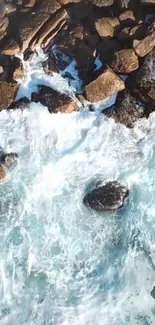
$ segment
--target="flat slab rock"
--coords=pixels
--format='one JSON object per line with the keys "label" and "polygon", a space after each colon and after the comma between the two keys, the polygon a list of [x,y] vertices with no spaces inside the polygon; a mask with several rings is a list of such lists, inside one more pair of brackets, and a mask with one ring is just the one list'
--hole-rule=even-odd
{"label": "flat slab rock", "polygon": [[47,86],[41,85],[42,86],[38,86],[38,93],[32,93],[31,101],[34,102],[39,102],[43,105],[47,107],[50,113],[59,113],[57,112],[66,113],[71,113],[75,111],[79,111],[80,107],[78,106],[77,102],[65,94],[62,94],[51,88]]}
{"label": "flat slab rock", "polygon": [[[26,18],[21,21],[18,27],[18,42],[16,37],[12,38],[12,37],[8,38],[8,39],[3,47],[2,52],[3,54],[14,55],[18,54],[20,51],[24,52],[30,45],[30,43],[41,28],[44,24],[46,22],[50,19],[51,15],[55,14],[55,12],[61,8],[61,5],[55,0],[46,0],[44,1],[38,1],[33,11],[29,11],[26,16]],[[15,27],[15,29],[15,35],[17,32]],[[51,24],[52,26],[52,21]]]}
{"label": "flat slab rock", "polygon": [[105,69],[107,70],[102,70],[98,73],[100,73],[98,77],[87,85],[85,87],[84,92],[84,96],[86,99],[87,100],[92,103],[94,102],[101,101],[124,89],[125,88],[124,81],[117,76],[113,71],[112,69],[108,68]]}
{"label": "flat slab rock", "polygon": [[116,210],[124,206],[124,205],[127,201],[129,197],[129,192],[128,188],[116,181],[112,181],[114,182],[109,182],[106,184],[100,187],[94,189],[89,193],[86,194],[83,200],[83,203],[88,207],[96,211]]}

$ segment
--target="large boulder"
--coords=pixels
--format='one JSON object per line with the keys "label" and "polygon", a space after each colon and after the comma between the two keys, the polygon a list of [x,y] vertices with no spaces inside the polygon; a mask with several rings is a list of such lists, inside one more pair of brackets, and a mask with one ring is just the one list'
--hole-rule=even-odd
{"label": "large boulder", "polygon": [[109,182],[102,186],[94,189],[91,192],[86,194],[83,200],[83,203],[88,207],[96,211],[100,211],[115,210],[122,208],[127,201],[129,197],[129,192],[128,188],[116,181],[112,181],[114,182]]}
{"label": "large boulder", "polygon": [[51,88],[47,86],[41,85],[42,86],[38,86],[38,93],[32,93],[31,101],[34,102],[39,102],[43,105],[47,107],[50,113],[59,113],[57,112],[64,113],[71,113],[75,111],[79,111],[80,108],[76,102],[68,96],[64,94],[62,94]]}
{"label": "large boulder", "polygon": [[107,69],[102,69],[97,72],[97,75],[95,79],[85,86],[84,91],[84,96],[89,102],[93,103],[99,101],[101,101],[124,89],[125,88],[124,81],[117,76],[113,71],[113,70],[108,67],[105,68]]}
{"label": "large boulder", "polygon": [[15,81],[7,81],[6,79],[0,78],[0,111],[4,109],[7,109],[12,103],[15,99],[19,86]]}
{"label": "large boulder", "polygon": [[112,61],[111,66],[114,71],[118,73],[119,73],[127,74],[138,69],[139,65],[138,57],[132,49],[124,49],[115,53],[115,54]]}

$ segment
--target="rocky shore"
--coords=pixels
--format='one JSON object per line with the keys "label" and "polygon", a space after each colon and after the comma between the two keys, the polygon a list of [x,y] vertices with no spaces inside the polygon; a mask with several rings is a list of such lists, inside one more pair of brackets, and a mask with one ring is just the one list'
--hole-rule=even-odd
{"label": "rocky shore", "polygon": [[[22,109],[28,106],[30,102],[39,102],[48,108],[50,113],[69,113],[80,110],[80,106],[87,104],[90,110],[94,110],[94,104],[100,103],[113,95],[118,94],[114,106],[104,109],[102,113],[127,127],[133,127],[134,122],[141,118],[147,118],[155,109],[155,0],[0,0],[0,107],[0,111],[6,109]],[[23,63],[37,54],[37,50],[40,46],[46,54],[46,61],[42,62],[43,69],[49,76],[59,72],[66,67],[66,62],[70,62],[74,59],[77,65],[77,72],[82,82],[82,90],[76,93],[74,99],[69,96],[44,85],[38,85],[38,90],[32,93],[30,99],[25,97],[16,101],[16,96],[21,82],[26,74]],[[6,167],[1,161],[1,179],[5,177]],[[63,62],[61,55],[65,55],[66,61]],[[100,67],[97,66],[97,59],[100,63]],[[67,78],[74,78],[68,74]]]}
{"label": "rocky shore", "polygon": [[[26,61],[40,46],[48,55],[48,60],[43,64],[47,73],[59,72],[61,68],[61,62],[52,51],[53,45],[70,60],[75,59],[77,63],[78,74],[82,80],[83,86],[82,93],[76,95],[83,105],[85,100],[89,102],[92,110],[94,103],[104,100],[114,94],[118,93],[115,106],[104,111],[104,114],[118,122],[130,127],[137,119],[148,116],[155,109],[155,80],[154,76],[155,58],[155,0],[150,0],[27,0],[0,0],[0,69],[1,73],[0,80],[0,110],[8,109],[15,100],[21,79],[24,75],[23,64],[17,55],[22,54]],[[50,112],[70,112],[79,110],[79,105],[65,95],[59,93],[48,87],[43,86],[38,89],[38,94],[32,94],[31,101],[45,103]],[[96,58],[100,58],[102,65],[100,69],[96,69]],[[122,79],[122,74],[128,77]],[[16,109],[16,103],[12,106]],[[18,101],[18,108],[21,106]]]}

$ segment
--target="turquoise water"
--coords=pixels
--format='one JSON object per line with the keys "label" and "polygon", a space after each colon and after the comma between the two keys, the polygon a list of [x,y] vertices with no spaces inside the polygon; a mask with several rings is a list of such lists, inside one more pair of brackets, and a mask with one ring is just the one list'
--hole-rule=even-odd
{"label": "turquoise water", "polygon": [[[154,143],[155,133],[155,114],[151,115],[149,120],[141,121],[131,130],[107,120],[98,111],[90,112],[86,109],[82,109],[80,113],[50,115],[46,107],[39,104],[32,104],[23,111],[8,112],[4,111],[0,113],[1,145],[7,151],[14,151],[19,153],[19,163],[16,169],[9,172],[5,183],[0,185],[0,208],[1,212],[0,229],[0,324],[15,325],[21,324],[38,325],[90,325],[94,324],[99,325],[149,325],[155,323],[155,304],[150,292],[155,283],[155,163],[155,147]],[[87,188],[98,181],[104,182],[117,179],[128,186],[130,191],[130,197],[129,204],[122,210],[116,213],[96,213],[87,209],[82,203],[83,196]],[[36,78],[37,68],[25,82],[20,91],[24,93],[29,91],[28,87],[33,84],[32,75]],[[68,87],[60,78],[56,78],[55,84],[61,87]],[[43,81],[49,84],[49,80],[44,76]]]}

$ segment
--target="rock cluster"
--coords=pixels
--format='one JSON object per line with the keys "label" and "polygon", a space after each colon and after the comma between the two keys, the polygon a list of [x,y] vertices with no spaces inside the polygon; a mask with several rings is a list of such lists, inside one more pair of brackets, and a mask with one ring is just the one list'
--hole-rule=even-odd
{"label": "rock cluster", "polygon": [[[46,73],[60,72],[62,64],[52,50],[53,46],[62,53],[66,55],[69,61],[75,58],[79,75],[83,83],[83,90],[82,97],[76,96],[93,104],[118,93],[116,105],[102,112],[107,116],[114,119],[117,123],[122,123],[129,127],[139,118],[148,116],[155,109],[155,78],[151,77],[154,70],[155,58],[154,52],[155,44],[155,0],[149,0],[28,0],[0,0],[0,93],[1,99],[0,110],[10,107],[16,107],[14,102],[19,85],[19,81],[24,75],[22,63],[15,55],[23,53],[25,60],[40,46],[47,54],[48,58],[44,66]],[[36,94],[32,94],[31,101],[40,102],[46,106],[51,113],[79,111],[79,106],[75,101],[63,94],[57,92],[49,87],[41,86]],[[97,70],[95,63],[98,57],[102,63],[102,67]],[[125,82],[121,74],[129,76]],[[21,107],[21,103],[16,103],[17,107]]]}

